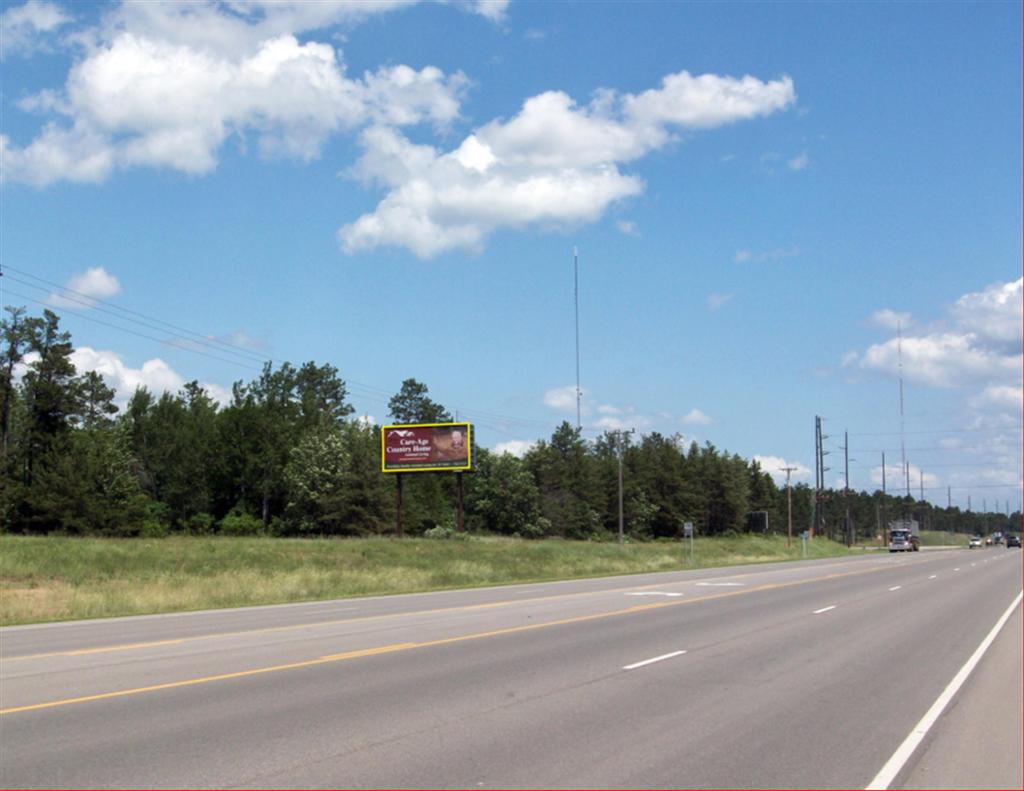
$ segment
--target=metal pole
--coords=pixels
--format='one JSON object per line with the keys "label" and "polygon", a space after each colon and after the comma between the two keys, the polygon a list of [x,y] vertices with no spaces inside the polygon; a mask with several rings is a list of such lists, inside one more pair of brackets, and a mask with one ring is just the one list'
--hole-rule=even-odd
{"label": "metal pole", "polygon": [[579,322],[579,297],[578,274],[578,252],[575,245],[573,250],[574,268],[574,295],[575,317],[576,364],[576,391],[577,413],[577,429],[581,429],[581,400],[580,377]]}
{"label": "metal pole", "polygon": [[457,530],[460,532],[464,532],[464,517],[463,494],[463,472],[457,472]]}
{"label": "metal pole", "polygon": [[618,449],[618,539],[621,546],[624,542],[624,516],[623,493],[623,457],[621,444],[622,442],[621,431],[617,435],[619,448]]}
{"label": "metal pole", "polygon": [[623,477],[623,457],[624,453],[623,438],[623,434],[631,434],[635,432],[635,428],[627,431],[617,430],[615,433],[617,441],[618,459],[618,532],[620,545],[624,543],[624,509],[623,500],[624,496]]}
{"label": "metal pole", "polygon": [[795,470],[794,466],[780,468],[787,474],[787,481],[786,485],[787,489],[787,548],[791,548],[792,534],[792,504],[790,480],[791,472]]}
{"label": "metal pole", "polygon": [[850,515],[849,500],[848,502],[850,488],[849,481],[848,432],[844,430],[844,446],[845,480],[844,496],[845,514],[845,529],[847,546],[852,546],[853,542]]}
{"label": "metal pole", "polygon": [[396,473],[396,528],[397,536],[400,537],[403,535],[402,519],[402,473]]}
{"label": "metal pole", "polygon": [[883,528],[880,532],[880,536],[883,547],[885,543],[885,536],[888,529],[887,506],[886,479],[886,471],[885,454],[883,451],[882,456],[882,490]]}

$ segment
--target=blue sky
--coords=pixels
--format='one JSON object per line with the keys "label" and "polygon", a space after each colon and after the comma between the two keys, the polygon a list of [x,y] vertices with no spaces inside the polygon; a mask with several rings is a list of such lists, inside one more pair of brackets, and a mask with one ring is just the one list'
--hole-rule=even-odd
{"label": "blue sky", "polygon": [[678,434],[778,466],[797,465],[796,480],[813,482],[814,415],[826,417],[832,484],[838,484],[843,430],[850,431],[852,487],[876,489],[885,450],[891,488],[900,456],[897,321],[902,333],[906,444],[913,487],[938,503],[1018,509],[1021,495],[1021,4],[563,3],[490,2],[93,4],[37,1],[3,3],[2,236],[4,303],[55,308],[74,337],[78,367],[99,369],[124,399],[138,383],[160,391],[197,378],[222,398],[234,380],[253,378],[262,360],[332,363],[347,381],[357,410],[383,423],[388,399],[408,376],[427,383],[433,397],[476,424],[481,445],[518,452],[576,413],[572,248],[579,248],[582,401],[588,437],[607,427]]}

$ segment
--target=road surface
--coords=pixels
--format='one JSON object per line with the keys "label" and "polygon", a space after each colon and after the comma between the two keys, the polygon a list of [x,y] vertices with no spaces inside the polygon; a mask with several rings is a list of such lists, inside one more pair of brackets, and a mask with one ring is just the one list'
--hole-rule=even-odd
{"label": "road surface", "polygon": [[[1022,787],[1021,710],[1021,552],[994,548],[861,557],[196,613],[17,627],[0,629],[0,787],[125,787],[704,788]],[[948,700],[905,756],[898,751],[945,693]]]}

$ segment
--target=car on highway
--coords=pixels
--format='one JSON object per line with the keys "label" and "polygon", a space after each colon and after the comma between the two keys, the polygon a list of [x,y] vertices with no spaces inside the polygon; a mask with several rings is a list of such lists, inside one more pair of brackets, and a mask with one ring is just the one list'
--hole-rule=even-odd
{"label": "car on highway", "polygon": [[1006,538],[1006,544],[1007,548],[1014,547],[1021,548],[1021,536],[1013,534],[1008,534]]}
{"label": "car on highway", "polygon": [[983,546],[982,538],[976,535],[971,537],[968,545],[970,549]]}

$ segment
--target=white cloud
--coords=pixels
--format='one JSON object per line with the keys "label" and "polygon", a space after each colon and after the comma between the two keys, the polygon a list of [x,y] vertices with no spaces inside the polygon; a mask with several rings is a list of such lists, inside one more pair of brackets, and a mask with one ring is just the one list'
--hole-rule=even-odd
{"label": "white cloud", "polygon": [[47,299],[48,304],[55,307],[78,308],[96,306],[96,299],[105,299],[120,293],[122,287],[116,277],[110,274],[102,267],[94,267],[73,276],[68,280],[64,288],[67,293],[53,292]]}
{"label": "white cloud", "polygon": [[[84,346],[73,350],[71,360],[79,374],[88,371],[95,371],[102,376],[106,384],[116,391],[115,402],[122,407],[130,398],[138,387],[144,387],[158,396],[164,392],[177,393],[185,385],[185,379],[161,359],[155,358],[144,362],[141,368],[132,368],[126,365],[119,354],[111,351],[103,351]],[[231,401],[231,390],[214,383],[200,383],[211,397],[223,406]]]}
{"label": "white cloud", "polygon": [[[902,373],[905,381],[926,387],[966,390],[962,411],[962,422],[969,427],[1006,432],[986,439],[993,449],[998,445],[1014,448],[1004,458],[993,451],[984,454],[976,460],[988,466],[993,478],[1018,477],[1019,451],[1019,430],[1024,392],[1021,387],[1022,370],[1021,305],[1022,280],[1018,279],[964,295],[950,308],[948,319],[933,324],[930,330],[904,336],[902,340]],[[891,338],[884,342],[872,345],[860,355],[859,367],[880,372],[894,378],[899,375],[900,340]],[[950,472],[951,483],[970,484],[971,480],[958,481],[959,472]],[[971,479],[978,482],[986,473],[972,468]],[[879,311],[876,316],[885,316],[884,322],[895,323],[887,311]],[[940,440],[940,446],[957,447],[954,440]],[[929,475],[925,472],[925,484],[929,486]]]}
{"label": "white cloud", "polygon": [[46,47],[47,34],[51,34],[72,20],[59,5],[43,0],[30,0],[22,6],[11,7],[0,16],[0,59],[12,54],[25,55]]}
{"label": "white cloud", "polygon": [[781,457],[770,455],[755,455],[752,459],[758,463],[763,472],[770,474],[777,485],[786,485],[786,475],[785,468],[793,468],[790,473],[790,484],[804,480],[810,480],[811,470],[800,463],[787,461]]}
{"label": "white cloud", "polygon": [[221,148],[230,137],[254,137],[261,155],[312,160],[331,135],[378,123],[400,126],[428,122],[442,128],[458,117],[460,97],[469,83],[463,74],[446,75],[431,65],[417,71],[405,65],[389,66],[350,80],[338,52],[329,44],[299,40],[296,34],[374,11],[388,10],[397,4],[281,3],[253,3],[229,12],[223,5],[210,3],[131,3],[119,6],[102,27],[82,34],[85,54],[72,67],[62,92],[44,91],[19,103],[22,109],[57,113],[67,118],[64,125],[50,120],[33,140],[21,148],[2,136],[3,179],[41,186],[60,180],[98,182],[108,178],[115,169],[137,166],[164,167],[198,176],[216,168]]}
{"label": "white cloud", "polygon": [[[936,333],[923,336],[902,338],[902,368],[904,379],[933,387],[959,387],[972,386],[978,383],[1015,376],[1019,377],[1021,362],[1018,354],[1006,355],[979,343],[978,337],[970,333]],[[871,345],[864,353],[860,362],[861,367],[883,371],[891,375],[897,375],[899,371],[899,339],[891,339],[883,343]]]}
{"label": "white cloud", "polygon": [[495,22],[499,22],[504,20],[510,0],[475,0],[469,3],[469,7],[473,12],[485,17]]}
{"label": "white cloud", "polygon": [[875,311],[871,316],[870,320],[873,324],[890,330],[897,330],[898,327],[905,329],[911,326],[911,314],[907,312],[897,312],[887,308]]}
{"label": "white cloud", "polygon": [[[897,496],[906,494],[908,479],[911,493],[914,498],[920,497],[920,489],[922,484],[926,490],[925,496],[928,496],[927,489],[940,485],[940,477],[928,472],[923,472],[920,468],[909,462],[906,469],[901,469],[899,462],[892,464],[887,464],[885,471],[886,492]],[[882,467],[880,465],[871,469],[870,474],[870,482],[875,486],[880,488],[883,481]],[[839,482],[837,489],[845,486],[845,478]]]}
{"label": "white cloud", "polygon": [[766,251],[756,252],[749,249],[741,249],[736,252],[733,259],[735,263],[745,263],[749,262],[758,263],[773,263],[798,256],[801,251],[799,247],[793,247],[789,248],[783,248]]}
{"label": "white cloud", "polygon": [[681,418],[681,422],[687,425],[710,425],[713,421],[712,419],[698,408],[694,408]]}
{"label": "white cloud", "polygon": [[535,442],[524,440],[512,440],[499,443],[494,447],[494,453],[499,455],[507,453],[520,459],[534,446]]}
{"label": "white cloud", "polygon": [[979,394],[971,399],[972,405],[981,410],[992,406],[1003,409],[1021,411],[1024,407],[1024,388],[1018,385],[989,385]]}
{"label": "white cloud", "polygon": [[787,161],[787,165],[790,170],[797,171],[805,170],[810,164],[808,153],[803,151],[801,154]]}
{"label": "white cloud", "polygon": [[571,385],[549,390],[544,393],[543,401],[546,406],[563,411],[574,410],[577,403],[577,392],[575,386]]}
{"label": "white cloud", "polygon": [[635,236],[639,235],[638,229],[636,223],[632,221],[621,220],[616,222],[616,226],[620,232],[626,235]]}
{"label": "white cloud", "polygon": [[1012,344],[1017,349],[1021,347],[1022,327],[1024,320],[1024,301],[1022,301],[1022,289],[1024,289],[1024,278],[1009,283],[992,285],[981,292],[969,293],[959,298],[952,309],[953,316],[963,328],[990,340]]}
{"label": "white cloud", "polygon": [[424,259],[455,248],[478,252],[487,236],[499,228],[566,228],[597,220],[612,204],[643,192],[640,178],[620,172],[620,167],[672,142],[674,128],[703,129],[764,115],[787,107],[796,99],[790,78],[766,83],[748,76],[740,79],[683,72],[664,78],[661,88],[636,95],[621,95],[609,90],[598,91],[590,105],[580,106],[564,92],[550,91],[527,99],[517,115],[507,121],[495,120],[476,129],[456,149],[445,154],[431,147],[413,144],[393,130],[372,130],[361,137],[365,153],[352,172],[361,179],[382,184],[390,190],[373,212],[362,216],[338,230],[341,244],[349,254],[382,246],[403,246]]}
{"label": "white cloud", "polygon": [[852,365],[858,361],[859,357],[859,353],[855,350],[851,350],[844,355],[842,359],[842,367],[848,367]]}
{"label": "white cloud", "polygon": [[710,293],[707,299],[708,307],[710,311],[714,312],[720,309],[734,298],[734,294],[730,293],[726,294]]}

